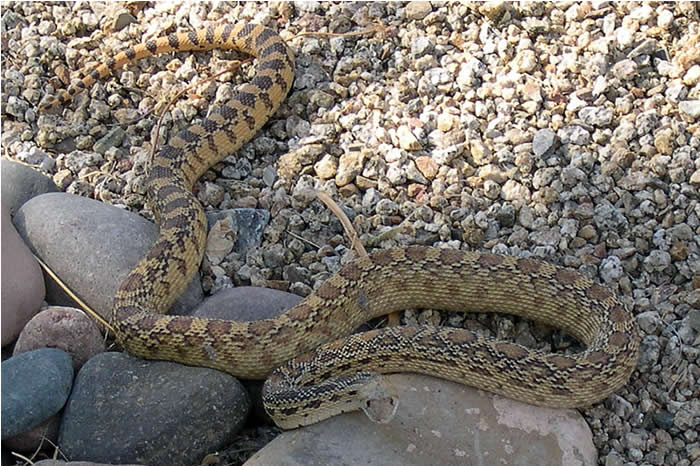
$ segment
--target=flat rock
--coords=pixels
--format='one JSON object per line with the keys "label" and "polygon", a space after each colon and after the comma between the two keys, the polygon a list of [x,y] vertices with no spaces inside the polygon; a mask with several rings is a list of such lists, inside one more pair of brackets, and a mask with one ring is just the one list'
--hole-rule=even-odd
{"label": "flat rock", "polygon": [[130,356],[124,353],[109,352],[99,354],[86,363],[76,377],[74,388],[65,409],[59,435],[59,446],[65,457],[105,463],[131,463],[185,465],[199,464],[203,457],[222,447],[241,427],[249,411],[250,403],[247,393],[238,380],[224,372],[163,361],[148,361]]}
{"label": "flat rock", "polygon": [[37,313],[45,296],[45,286],[40,267],[12,224],[8,210],[3,202],[1,209],[2,236],[1,243],[2,270],[0,314],[2,319],[1,334],[1,343],[3,347],[12,342],[17,338],[25,324]]}
{"label": "flat rock", "polygon": [[[21,236],[30,247],[63,281],[95,311],[108,321],[111,316],[112,298],[126,275],[149,249],[157,237],[157,227],[137,214],[84,197],[63,193],[50,193],[33,198],[21,207],[15,217],[14,222]],[[172,313],[182,314],[192,310],[202,299],[203,294],[197,274],[183,295],[173,306]],[[47,286],[47,301],[51,304],[78,307],[51,279]]]}
{"label": "flat rock", "polygon": [[15,436],[36,427],[58,412],[64,405],[70,393],[73,377],[73,370],[70,356],[62,350],[50,348],[44,348],[14,356],[3,362],[1,366],[2,376],[1,394],[2,400],[2,440]]}
{"label": "flat rock", "polygon": [[244,466],[270,465],[291,466],[315,464],[354,465],[469,465],[473,464],[566,465],[596,465],[597,456],[590,429],[580,414],[574,410],[539,408],[458,384],[426,376],[409,374],[398,374],[387,377],[401,400],[396,415],[389,424],[373,424],[361,411],[337,416],[317,424],[283,433],[247,461]]}
{"label": "flat rock", "polygon": [[2,199],[9,209],[10,215],[14,215],[17,210],[28,200],[38,195],[50,192],[57,192],[58,188],[51,178],[30,166],[7,159],[0,160],[1,194]]}
{"label": "flat rock", "polygon": [[29,321],[22,331],[13,350],[14,355],[44,347],[55,347],[65,351],[72,357],[74,370],[77,372],[87,360],[99,353],[105,351],[105,341],[97,326],[89,316],[77,309],[56,306],[45,309]]}

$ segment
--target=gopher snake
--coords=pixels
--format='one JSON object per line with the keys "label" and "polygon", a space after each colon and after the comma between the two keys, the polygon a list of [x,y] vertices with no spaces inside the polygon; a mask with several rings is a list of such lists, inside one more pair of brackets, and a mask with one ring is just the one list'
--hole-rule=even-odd
{"label": "gopher snake", "polygon": [[[223,26],[152,40],[128,49],[89,72],[84,79],[41,108],[48,109],[67,102],[75,94],[129,61],[169,51],[233,48],[258,57],[255,79],[239,88],[230,101],[212,107],[207,118],[177,133],[153,160],[146,191],[161,233],[151,250],[130,273],[116,294],[112,319],[119,343],[133,355],[219,369],[243,378],[268,378],[262,391],[266,408],[277,424],[286,429],[309,424],[348,410],[368,407],[371,402],[385,397],[378,373],[405,371],[423,373],[467,384],[533,404],[556,407],[576,407],[599,401],[626,383],[636,363],[639,344],[635,320],[611,291],[571,270],[527,259],[472,252],[414,247],[381,251],[350,263],[299,304],[275,319],[241,322],[163,315],[197,271],[205,246],[206,222],[203,211],[190,189],[207,169],[248,142],[279,106],[292,85],[295,58],[280,37],[268,28],[252,25]],[[394,327],[347,336],[364,321],[393,311],[417,307],[458,311],[489,311],[515,314],[564,329],[588,346],[586,350],[576,355],[549,354],[461,329],[423,326]]]}

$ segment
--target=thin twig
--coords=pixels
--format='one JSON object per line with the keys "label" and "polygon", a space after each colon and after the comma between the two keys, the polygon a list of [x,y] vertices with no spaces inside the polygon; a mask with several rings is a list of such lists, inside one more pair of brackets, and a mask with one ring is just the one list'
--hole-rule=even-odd
{"label": "thin twig", "polygon": [[[361,241],[357,232],[350,221],[347,216],[337,203],[329,196],[325,193],[320,191],[315,191],[316,197],[328,207],[340,221],[343,228],[351,243],[351,247],[359,257],[367,257],[368,254]],[[397,326],[400,322],[400,313],[396,311],[387,314],[387,326]]]}
{"label": "thin twig", "polygon": [[285,230],[286,233],[295,238],[312,246],[316,249],[320,249],[320,246],[316,244],[311,241],[304,238],[303,237],[288,230]]}
{"label": "thin twig", "polygon": [[361,242],[358,234],[347,216],[337,203],[332,198],[322,191],[315,191],[316,197],[328,207],[341,223],[345,232],[349,239],[351,244],[351,247],[359,257],[366,257],[368,254]]}

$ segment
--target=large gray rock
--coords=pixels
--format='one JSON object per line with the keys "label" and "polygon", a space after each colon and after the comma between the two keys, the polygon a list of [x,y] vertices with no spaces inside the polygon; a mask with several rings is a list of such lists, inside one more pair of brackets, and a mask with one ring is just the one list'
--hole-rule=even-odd
{"label": "large gray rock", "polygon": [[200,462],[204,456],[219,449],[238,432],[246,418],[250,405],[248,395],[238,380],[224,372],[163,361],[148,361],[132,357],[124,353],[109,352],[99,354],[86,363],[76,377],[74,388],[65,409],[59,435],[59,448],[68,458],[107,463],[135,463],[191,466]]}
{"label": "large gray rock", "polygon": [[[23,205],[16,214],[14,221],[21,236],[34,252],[79,296],[96,312],[109,322],[111,315],[112,299],[123,279],[150,247],[157,237],[157,229],[154,224],[134,213],[90,199],[65,193],[52,193],[35,197]],[[181,314],[192,310],[202,299],[203,294],[197,274],[184,293],[174,306],[172,312]],[[51,279],[47,287],[47,300],[51,304],[78,307]]]}
{"label": "large gray rock", "polygon": [[50,348],[44,348],[14,356],[1,364],[2,380],[1,390],[2,406],[2,439],[13,437],[37,426],[58,412],[64,405],[71,390],[73,375],[73,370],[70,356],[61,350]]}
{"label": "large gray rock", "polygon": [[389,382],[395,389],[400,401],[396,416],[389,424],[374,424],[360,411],[335,417],[314,425],[281,434],[246,462],[245,466],[275,465],[280,466],[297,466],[313,464],[354,465],[444,465],[497,464],[569,466],[596,465],[597,457],[590,429],[580,414],[574,410],[539,408],[461,385],[426,376],[406,374],[388,376]]}
{"label": "large gray rock", "polygon": [[7,159],[0,160],[1,192],[2,201],[7,205],[10,215],[14,215],[17,210],[28,200],[38,195],[50,192],[57,192],[58,188],[51,178],[30,166],[14,161]]}
{"label": "large gray rock", "polygon": [[2,319],[1,334],[1,342],[2,346],[12,343],[18,336],[24,326],[38,311],[45,295],[45,285],[40,266],[18,234],[12,223],[8,210],[3,202],[0,213],[2,225],[1,247],[2,279],[1,286],[0,311]]}

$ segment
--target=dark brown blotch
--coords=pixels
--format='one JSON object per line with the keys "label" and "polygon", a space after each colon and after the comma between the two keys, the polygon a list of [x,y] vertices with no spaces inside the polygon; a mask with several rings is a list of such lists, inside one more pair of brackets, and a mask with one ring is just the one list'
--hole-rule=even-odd
{"label": "dark brown blotch", "polygon": [[178,334],[182,334],[190,330],[191,325],[189,321],[185,318],[179,318],[175,317],[170,320],[166,326],[167,329],[172,332]]}
{"label": "dark brown blotch", "polygon": [[134,324],[140,329],[147,331],[153,330],[162,317],[161,315],[147,313]]}
{"label": "dark brown blotch", "polygon": [[[279,328],[277,333],[274,337],[274,341],[279,345],[283,345],[291,341],[296,335],[297,337],[299,333],[297,329],[288,325],[286,325]],[[306,346],[304,349],[305,350],[309,349]]]}
{"label": "dark brown blotch", "polygon": [[549,358],[549,361],[553,364],[559,369],[568,369],[576,365],[576,361],[569,357],[558,355],[554,355]]}
{"label": "dark brown blotch", "polygon": [[223,42],[228,42],[233,31],[233,26],[229,22],[222,27],[220,35]]}
{"label": "dark brown blotch", "polygon": [[568,268],[561,268],[557,269],[556,276],[557,280],[563,284],[568,285],[575,283],[582,276],[577,272]]}
{"label": "dark brown blotch", "polygon": [[339,274],[344,278],[350,281],[355,281],[359,280],[362,276],[362,269],[354,262],[347,265],[342,269],[340,270]]}
{"label": "dark brown blotch", "polygon": [[396,327],[392,328],[393,331],[398,333],[401,336],[406,339],[411,339],[415,336],[418,331],[418,327],[414,326],[405,326],[401,327]]}
{"label": "dark brown blotch", "polygon": [[205,338],[200,335],[196,334],[198,335],[185,334],[184,336],[183,334],[183,340],[186,345],[190,347],[201,347],[205,340]]}
{"label": "dark brown blotch", "polygon": [[211,24],[207,25],[207,26],[205,30],[205,41],[209,43],[213,43],[214,41],[215,33],[215,29]]}
{"label": "dark brown blotch", "polygon": [[127,278],[121,285],[119,289],[120,292],[130,292],[141,288],[143,283],[144,277],[140,272],[132,271]]}
{"label": "dark brown blotch", "polygon": [[315,359],[315,355],[316,353],[312,351],[304,351],[296,357],[294,358],[293,362],[297,364],[303,365],[311,362]]}
{"label": "dark brown blotch", "polygon": [[233,99],[237,100],[239,103],[247,107],[254,108],[256,101],[256,94],[240,91],[234,95]]}
{"label": "dark brown blotch", "polygon": [[451,265],[458,264],[464,259],[464,255],[461,251],[453,249],[440,249],[440,260],[446,265],[450,266]]}
{"label": "dark brown blotch", "polygon": [[601,301],[605,300],[611,297],[612,293],[610,289],[606,287],[594,283],[590,286],[588,290],[587,295],[590,299]]}
{"label": "dark brown blotch", "polygon": [[375,341],[375,339],[380,339],[386,335],[387,330],[383,329],[378,329],[380,330],[375,330],[358,333],[353,335],[349,337],[349,341],[362,343],[362,344]]}
{"label": "dark brown blotch", "polygon": [[336,299],[342,294],[342,290],[337,287],[326,281],[316,290],[316,295],[323,299],[330,300]]}
{"label": "dark brown blotch", "polygon": [[505,342],[500,343],[496,343],[495,346],[496,350],[497,350],[505,355],[510,359],[518,360],[524,357],[528,354],[527,350],[519,345],[514,344]]}
{"label": "dark brown blotch", "polygon": [[625,308],[622,304],[618,304],[609,312],[610,320],[616,324],[620,324],[624,323],[629,320],[629,314]]}
{"label": "dark brown blotch", "polygon": [[191,44],[195,45],[199,45],[199,39],[197,33],[194,31],[188,31],[186,34],[187,39]]}
{"label": "dark brown blotch", "polygon": [[170,243],[165,240],[161,239],[162,240],[156,242],[148,252],[145,258],[151,260],[153,259],[157,259],[161,257],[171,247]]}
{"label": "dark brown blotch", "polygon": [[503,256],[492,254],[485,253],[480,256],[477,261],[479,264],[485,267],[497,266],[501,264],[504,260]]}
{"label": "dark brown blotch", "polygon": [[167,36],[167,40],[168,44],[171,48],[175,49],[179,48],[179,45],[180,41],[178,35],[173,33]]}
{"label": "dark brown blotch", "polygon": [[525,274],[534,274],[538,273],[541,267],[541,262],[534,260],[526,258],[518,258],[517,263],[518,269]]}
{"label": "dark brown blotch", "polygon": [[207,322],[206,329],[207,333],[216,339],[231,332],[231,325],[227,322],[222,320],[212,319]]}
{"label": "dark brown blotch", "polygon": [[607,353],[602,351],[595,351],[590,353],[586,356],[586,360],[591,363],[595,364],[599,364],[607,362],[611,356]]}
{"label": "dark brown blotch", "polygon": [[614,332],[609,339],[609,343],[614,346],[619,347],[623,347],[629,343],[629,336],[622,332]]}
{"label": "dark brown blotch", "polygon": [[152,39],[147,41],[144,45],[146,49],[149,53],[154,54],[157,52],[157,41]]}
{"label": "dark brown blotch", "polygon": [[386,266],[392,264],[394,260],[390,250],[382,250],[372,254],[370,257],[373,263],[380,266]]}
{"label": "dark brown blotch", "polygon": [[297,322],[306,320],[309,316],[311,309],[309,305],[302,302],[289,310],[285,314],[289,319],[289,320],[293,322]]}
{"label": "dark brown blotch", "polygon": [[262,320],[250,322],[248,328],[250,333],[259,337],[265,336],[269,334],[276,327],[273,321],[266,319],[267,320]]}
{"label": "dark brown blotch", "polygon": [[475,341],[476,337],[474,333],[468,330],[464,330],[458,329],[460,330],[455,330],[451,332],[449,338],[452,343],[459,345],[471,343]]}
{"label": "dark brown blotch", "polygon": [[413,246],[415,247],[409,247],[405,249],[405,256],[409,259],[414,262],[418,262],[423,261],[426,257],[425,248],[419,247]]}
{"label": "dark brown blotch", "polygon": [[255,44],[256,48],[260,48],[271,38],[277,36],[273,29],[268,28],[264,28],[257,36],[255,39]]}

